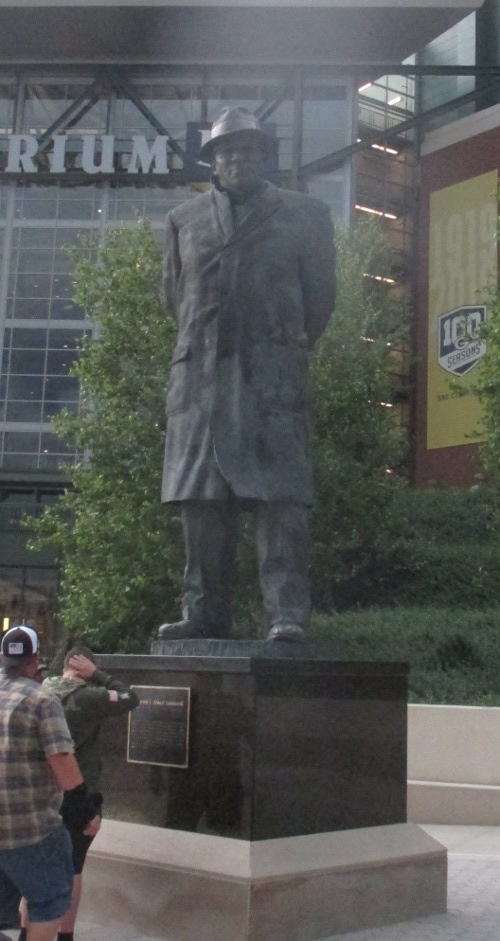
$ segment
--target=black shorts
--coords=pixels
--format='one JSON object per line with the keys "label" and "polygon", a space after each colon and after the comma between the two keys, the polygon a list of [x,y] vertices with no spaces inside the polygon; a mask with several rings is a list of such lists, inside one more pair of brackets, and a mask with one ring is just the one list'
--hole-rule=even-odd
{"label": "black shorts", "polygon": [[93,841],[94,837],[88,836],[83,833],[80,821],[76,822],[72,822],[71,815],[63,803],[63,822],[71,837],[73,867],[75,876],[81,874],[84,866],[86,856],[89,848]]}
{"label": "black shorts", "polygon": [[84,866],[86,856],[89,848],[94,838],[86,835],[81,831],[72,830],[71,826],[66,823],[65,825],[70,834],[72,847],[73,870],[75,875],[81,874]]}

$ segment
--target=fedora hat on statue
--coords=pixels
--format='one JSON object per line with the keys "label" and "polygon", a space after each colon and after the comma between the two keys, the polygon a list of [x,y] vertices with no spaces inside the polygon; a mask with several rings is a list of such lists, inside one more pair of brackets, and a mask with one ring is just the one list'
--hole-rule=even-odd
{"label": "fedora hat on statue", "polygon": [[204,163],[211,163],[216,145],[235,134],[247,132],[259,137],[269,154],[276,153],[277,140],[262,129],[256,116],[244,107],[225,107],[213,122],[209,140],[201,147],[200,158]]}

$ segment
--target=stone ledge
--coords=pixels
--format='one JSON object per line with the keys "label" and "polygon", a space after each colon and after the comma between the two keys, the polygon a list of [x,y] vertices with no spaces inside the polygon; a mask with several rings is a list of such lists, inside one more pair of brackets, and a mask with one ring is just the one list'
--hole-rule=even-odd
{"label": "stone ledge", "polygon": [[81,911],[83,918],[104,919],[108,925],[172,941],[191,941],[201,937],[206,941],[318,941],[335,934],[384,925],[446,910],[447,853],[444,847],[413,823],[252,842],[106,820],[88,858]]}
{"label": "stone ledge", "polygon": [[255,881],[292,877],[298,874],[359,869],[397,861],[408,862],[415,858],[428,859],[442,856],[443,847],[415,824],[399,824],[252,842],[118,821],[104,820],[102,828],[92,847],[91,854],[99,858],[112,859],[158,868],[197,872],[216,877]]}
{"label": "stone ledge", "polygon": [[463,784],[452,782],[410,780],[408,784],[408,818],[416,823],[492,826],[500,826],[500,787],[480,784]]}

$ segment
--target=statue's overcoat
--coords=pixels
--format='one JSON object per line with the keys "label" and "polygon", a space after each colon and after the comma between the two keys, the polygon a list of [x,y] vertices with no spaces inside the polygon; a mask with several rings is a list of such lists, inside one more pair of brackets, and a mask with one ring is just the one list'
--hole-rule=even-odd
{"label": "statue's overcoat", "polygon": [[166,501],[219,498],[227,494],[226,482],[239,498],[306,503],[312,502],[312,473],[310,453],[310,415],[307,389],[309,350],[324,330],[335,303],[335,265],[332,224],[327,206],[315,198],[267,185],[243,207],[235,222],[228,196],[215,188],[178,206],[168,215],[165,266],[166,306],[177,322],[178,332],[167,395],[167,426],[162,497]]}

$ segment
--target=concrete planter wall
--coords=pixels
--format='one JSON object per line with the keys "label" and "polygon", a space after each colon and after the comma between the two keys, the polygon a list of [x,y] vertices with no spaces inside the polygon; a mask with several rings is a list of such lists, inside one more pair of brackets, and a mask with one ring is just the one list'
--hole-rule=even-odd
{"label": "concrete planter wall", "polygon": [[474,825],[500,825],[500,708],[416,704],[408,707],[408,818],[411,822]]}

